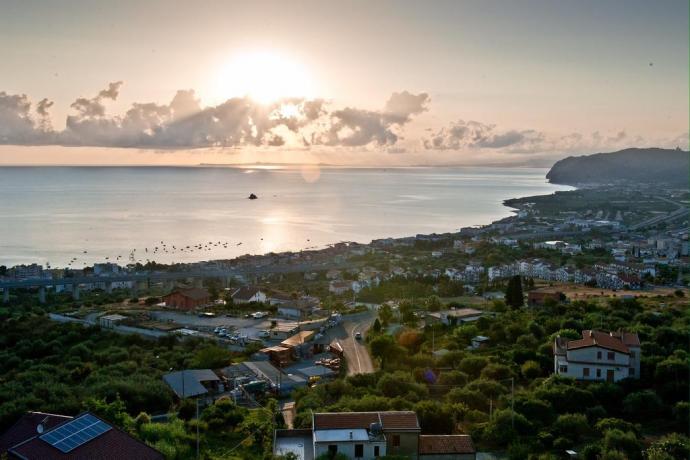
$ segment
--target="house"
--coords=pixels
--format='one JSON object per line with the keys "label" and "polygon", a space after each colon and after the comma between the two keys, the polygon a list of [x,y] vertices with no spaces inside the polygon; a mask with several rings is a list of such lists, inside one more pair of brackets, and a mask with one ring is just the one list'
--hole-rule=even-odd
{"label": "house", "polygon": [[125,458],[148,460],[161,460],[165,458],[160,452],[89,412],[85,412],[75,417],[37,412],[28,412],[0,436],[0,457],[11,459],[42,460],[89,460],[93,459],[110,460]]}
{"label": "house", "polygon": [[472,338],[470,348],[477,350],[475,349],[485,348],[491,340],[488,337],[479,335]]}
{"label": "house", "polygon": [[344,294],[352,290],[354,284],[350,281],[331,281],[329,284],[329,292],[338,295]]}
{"label": "house", "polygon": [[461,324],[465,322],[469,322],[478,320],[483,315],[482,311],[470,308],[464,308],[460,309],[454,309],[437,312],[434,312],[427,314],[426,319],[429,324],[440,323],[452,326]]}
{"label": "house", "polygon": [[166,374],[162,377],[164,381],[180,399],[211,394],[222,393],[224,389],[220,379],[211,369],[189,369]]}
{"label": "house", "polygon": [[109,314],[111,315],[106,315],[99,317],[98,321],[100,326],[104,328],[111,329],[123,321],[127,319],[127,317],[119,314]]}
{"label": "house", "polygon": [[622,379],[629,378],[640,379],[640,342],[637,334],[626,332],[608,332],[592,330],[582,330],[582,339],[568,340],[559,336],[554,340],[554,373],[579,380],[616,382]]}
{"label": "house", "polygon": [[528,292],[528,306],[543,306],[547,302],[552,301],[557,303],[565,299],[565,295],[559,291],[545,291],[536,290]]}
{"label": "house", "polygon": [[188,289],[176,289],[167,295],[163,296],[163,300],[167,306],[180,309],[191,310],[204,306],[210,302],[210,294],[206,289],[200,288],[190,288]]}
{"label": "house", "polygon": [[294,302],[298,296],[289,293],[277,290],[271,290],[266,296],[266,302],[270,305],[281,305],[281,304]]}
{"label": "house", "polygon": [[244,304],[252,302],[266,303],[267,299],[267,294],[260,289],[256,287],[248,286],[244,286],[234,291],[231,295],[234,304]]}
{"label": "house", "polygon": [[282,317],[287,318],[300,320],[310,316],[320,309],[320,303],[319,299],[314,297],[304,296],[302,298],[279,304],[277,308],[277,314]]}
{"label": "house", "polygon": [[476,457],[476,451],[471,436],[467,435],[421,435],[419,438],[419,460],[474,460]]}
{"label": "house", "polygon": [[350,459],[372,460],[384,456],[398,456],[413,459],[474,459],[475,450],[471,438],[466,435],[427,436],[422,434],[416,414],[411,411],[381,411],[369,412],[313,413],[312,418],[312,430],[276,430],[274,437],[274,455],[283,455],[293,453],[299,460],[311,460],[320,456],[340,454]]}

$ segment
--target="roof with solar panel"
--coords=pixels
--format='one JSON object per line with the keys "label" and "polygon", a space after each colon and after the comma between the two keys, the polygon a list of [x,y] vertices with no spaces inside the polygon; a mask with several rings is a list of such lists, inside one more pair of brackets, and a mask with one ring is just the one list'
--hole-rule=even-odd
{"label": "roof with solar panel", "polygon": [[[157,460],[165,458],[161,453],[129,435],[93,414],[87,412],[74,417],[66,417],[59,423],[45,424],[34,415],[28,414],[6,433],[12,435],[15,440],[22,440],[6,450],[10,458],[37,459],[105,460],[127,458],[135,458],[145,460]],[[33,428],[32,430],[26,430],[29,423]],[[16,433],[11,433],[14,428]],[[17,431],[21,426],[21,432]]]}

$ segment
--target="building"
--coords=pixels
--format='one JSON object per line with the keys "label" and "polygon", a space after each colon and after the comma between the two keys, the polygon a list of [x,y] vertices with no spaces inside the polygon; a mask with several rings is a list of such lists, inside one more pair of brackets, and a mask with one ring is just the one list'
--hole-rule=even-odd
{"label": "building", "polygon": [[489,345],[490,340],[488,337],[480,335],[479,335],[472,338],[470,348],[475,350],[477,349],[484,348]]}
{"label": "building", "polygon": [[295,389],[307,386],[307,380],[301,376],[285,372],[266,361],[246,361],[222,369],[221,372],[230,379],[236,380],[238,376],[245,376],[250,377],[255,380],[260,380],[266,382],[266,387],[278,395],[286,395]]}
{"label": "building", "polygon": [[559,291],[546,291],[534,290],[528,292],[528,306],[543,306],[546,302],[552,301],[557,303],[565,299],[565,295]]}
{"label": "building", "polygon": [[338,281],[337,280],[329,282],[329,292],[330,292],[336,295],[341,295],[347,293],[353,289],[353,283],[350,281]]}
{"label": "building", "polygon": [[421,435],[419,438],[419,460],[474,460],[476,457],[476,451],[471,436],[467,435]]}
{"label": "building", "polygon": [[248,286],[244,286],[234,291],[231,295],[234,304],[244,304],[252,302],[266,303],[267,299],[267,294],[260,289],[256,287]]}
{"label": "building", "polygon": [[434,312],[427,314],[426,319],[429,324],[440,323],[451,326],[459,325],[465,322],[470,322],[478,320],[483,315],[482,311],[470,308],[461,308],[463,309],[447,310],[438,312]]}
{"label": "building", "polygon": [[163,377],[164,382],[168,385],[179,398],[183,398],[222,393],[224,388],[220,378],[210,369],[189,369],[165,374]]}
{"label": "building", "polygon": [[210,303],[210,294],[206,289],[200,288],[191,288],[189,289],[176,289],[167,295],[163,296],[163,300],[167,306],[180,309],[191,310],[199,308]]}
{"label": "building", "polygon": [[278,304],[277,309],[277,315],[281,317],[299,320],[306,318],[312,315],[320,309],[320,302],[318,298],[305,296],[301,298]]}
{"label": "building", "polygon": [[164,456],[158,451],[91,413],[85,412],[75,417],[37,412],[28,412],[0,436],[0,458],[34,460],[112,460],[125,458],[147,460],[163,460]]}
{"label": "building", "polygon": [[625,332],[609,332],[590,330],[583,330],[581,339],[573,340],[568,340],[559,336],[554,340],[554,373],[579,380],[616,382],[622,379],[629,378],[640,379],[640,342],[637,334]]}
{"label": "building", "polygon": [[123,321],[127,319],[127,317],[119,314],[109,314],[111,315],[106,315],[99,317],[98,321],[100,326],[104,328],[112,329]]}
{"label": "building", "polygon": [[376,412],[315,413],[312,417],[312,430],[276,430],[274,437],[274,455],[283,455],[293,453],[299,460],[310,460],[323,455],[341,454],[350,459],[371,460],[389,455],[415,459],[474,459],[475,451],[471,438],[466,435],[425,436],[420,434],[421,430],[416,414],[411,411],[382,411]]}

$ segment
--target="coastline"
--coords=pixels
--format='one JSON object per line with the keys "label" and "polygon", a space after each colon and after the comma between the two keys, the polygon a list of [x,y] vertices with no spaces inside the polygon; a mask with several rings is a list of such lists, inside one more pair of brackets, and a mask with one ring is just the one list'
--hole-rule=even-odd
{"label": "coastline", "polygon": [[[406,238],[422,235],[457,233],[461,227],[482,227],[513,216],[516,210],[505,203],[515,197],[546,196],[555,189],[543,179],[548,168],[531,168],[526,172],[495,172],[482,168],[415,168],[395,168],[399,172],[389,176],[380,168],[358,168],[361,172],[352,176],[339,167],[329,169],[316,185],[301,180],[299,171],[290,169],[286,176],[272,170],[249,173],[195,173],[199,178],[222,177],[246,181],[250,188],[235,185],[218,190],[220,194],[231,198],[203,203],[193,214],[217,220],[217,225],[238,224],[237,218],[220,218],[213,213],[223,209],[246,214],[250,224],[260,219],[270,222],[259,225],[255,233],[249,235],[226,230],[214,233],[201,226],[195,241],[231,241],[225,250],[212,250],[205,258],[203,251],[178,255],[145,253],[145,245],[151,250],[160,240],[180,246],[193,243],[159,231],[155,226],[138,235],[136,225],[145,225],[153,216],[143,215],[139,223],[134,216],[120,222],[97,217],[121,211],[121,203],[108,204],[104,210],[83,218],[80,230],[86,237],[77,238],[67,247],[59,242],[69,229],[60,225],[62,215],[79,207],[87,215],[90,202],[82,206],[82,198],[104,174],[88,167],[89,174],[82,177],[79,168],[67,167],[60,175],[80,182],[73,186],[84,191],[57,213],[56,232],[32,241],[29,231],[5,240],[2,250],[6,258],[0,265],[16,265],[36,263],[75,269],[109,261],[127,265],[129,248],[136,248],[137,257],[144,265],[147,258],[161,265],[208,263],[277,254],[292,254],[324,250],[342,241],[370,244],[373,239]],[[342,180],[347,177],[347,184],[364,183],[362,190],[355,192],[357,200],[348,210],[338,208],[326,210],[322,225],[319,204],[328,204],[328,199],[311,195],[327,189],[327,195],[342,190]],[[159,191],[157,183],[170,177],[191,177],[183,171],[198,171],[203,168],[173,168],[176,173],[165,167],[153,166],[146,169],[162,169],[161,173],[142,173],[131,177],[156,177],[148,186],[156,188],[159,199],[166,199],[167,193],[197,193],[198,186],[166,188]],[[284,185],[283,177],[293,177],[290,190],[276,197],[259,185],[269,177],[273,184]],[[52,168],[41,173],[50,181],[40,183],[41,188],[55,189]],[[114,173],[119,181],[124,176],[126,167],[100,168]],[[27,225],[21,217],[16,220],[10,217],[6,222],[19,227]],[[249,191],[256,191],[260,198],[250,204],[246,198]],[[156,212],[164,212],[151,205],[127,212],[131,215],[151,207]],[[14,209],[25,214],[25,209],[7,207],[4,214],[12,217]],[[135,194],[142,182],[136,182],[126,192]],[[170,225],[176,226],[179,219],[187,215],[169,217]],[[408,181],[426,182],[423,186],[406,187]],[[95,191],[119,191],[121,187],[101,189],[98,183]],[[28,211],[32,215],[44,209],[42,205]],[[103,236],[111,234],[119,239],[108,242]],[[78,264],[67,264],[74,256],[79,258]],[[48,225],[54,224],[49,214],[45,220]],[[356,232],[349,231],[346,225],[358,227]],[[23,183],[18,183],[18,193],[23,193]],[[69,198],[61,194],[59,199],[69,203]],[[26,177],[34,177],[34,171],[26,171]],[[480,194],[480,199],[475,201],[470,194]],[[130,241],[119,243],[124,234]],[[247,190],[240,196],[235,195],[239,190]],[[368,194],[377,189],[375,198]],[[122,254],[117,260],[113,254]]]}

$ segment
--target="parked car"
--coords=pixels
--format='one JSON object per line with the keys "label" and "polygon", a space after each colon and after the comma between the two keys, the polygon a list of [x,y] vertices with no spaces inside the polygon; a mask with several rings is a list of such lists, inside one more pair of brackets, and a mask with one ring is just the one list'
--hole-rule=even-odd
{"label": "parked car", "polygon": [[262,338],[266,338],[270,337],[270,332],[266,330],[263,330],[259,332],[258,337]]}

